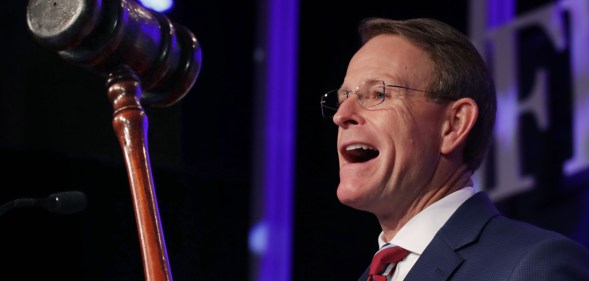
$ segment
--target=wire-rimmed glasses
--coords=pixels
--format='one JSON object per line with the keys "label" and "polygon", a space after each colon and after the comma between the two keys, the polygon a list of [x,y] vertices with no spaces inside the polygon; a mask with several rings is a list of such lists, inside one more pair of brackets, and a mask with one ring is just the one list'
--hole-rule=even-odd
{"label": "wire-rimmed glasses", "polygon": [[361,84],[354,90],[339,89],[330,91],[324,94],[321,99],[322,116],[326,118],[332,118],[345,100],[349,99],[351,94],[355,94],[359,103],[360,103],[363,108],[368,109],[383,103],[386,99],[390,99],[394,95],[396,90],[403,89],[429,93],[424,90],[420,90],[402,86],[386,84],[386,82],[381,80],[370,80]]}

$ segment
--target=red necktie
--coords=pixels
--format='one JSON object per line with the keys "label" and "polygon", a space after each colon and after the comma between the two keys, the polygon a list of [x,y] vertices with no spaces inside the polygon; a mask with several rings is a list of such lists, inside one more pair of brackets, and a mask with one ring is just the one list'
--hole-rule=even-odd
{"label": "red necktie", "polygon": [[390,264],[395,264],[404,259],[408,255],[409,251],[400,247],[396,246],[383,246],[374,256],[369,270],[368,281],[387,281],[387,276],[392,274],[392,269],[389,274],[383,275],[385,268]]}

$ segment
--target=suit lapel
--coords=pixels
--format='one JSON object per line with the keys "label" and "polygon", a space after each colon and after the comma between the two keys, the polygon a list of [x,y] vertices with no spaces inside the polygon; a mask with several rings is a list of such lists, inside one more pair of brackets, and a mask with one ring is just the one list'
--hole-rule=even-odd
{"label": "suit lapel", "polygon": [[405,281],[419,281],[423,280],[434,281],[439,281],[448,280],[456,269],[462,264],[463,260],[457,253],[461,249],[474,243],[488,221],[493,217],[499,214],[497,210],[493,205],[487,195],[483,192],[479,192],[471,197],[461,206],[457,210],[435,236],[406,277]]}
{"label": "suit lapel", "polygon": [[433,281],[437,281],[448,280],[449,277],[454,271],[464,260],[456,254],[455,251],[442,241],[438,239],[434,239],[428,246],[417,262],[410,271],[405,279],[407,281],[420,281],[424,280]]}

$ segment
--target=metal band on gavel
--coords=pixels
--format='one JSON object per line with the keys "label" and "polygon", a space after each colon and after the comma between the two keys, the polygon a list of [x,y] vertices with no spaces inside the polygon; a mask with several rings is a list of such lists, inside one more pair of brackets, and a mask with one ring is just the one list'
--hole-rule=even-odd
{"label": "metal band on gavel", "polygon": [[171,22],[168,18],[131,0],[29,0],[27,8],[27,22],[29,30],[37,43],[56,52],[66,61],[94,72],[106,78],[107,94],[113,105],[113,126],[124,154],[137,224],[146,281],[172,280],[158,208],[147,146],[147,117],[141,104],[157,107],[170,106],[184,97],[192,87],[199,73],[202,59],[201,48],[195,36],[185,27]]}

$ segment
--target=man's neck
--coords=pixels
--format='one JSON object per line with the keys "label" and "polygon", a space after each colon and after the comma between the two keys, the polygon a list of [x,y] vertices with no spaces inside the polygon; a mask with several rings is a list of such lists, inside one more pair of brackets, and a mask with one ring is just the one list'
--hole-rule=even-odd
{"label": "man's neck", "polygon": [[409,204],[407,208],[399,208],[396,210],[401,210],[405,209],[405,212],[396,214],[376,215],[384,234],[384,238],[388,240],[392,239],[401,228],[409,221],[427,207],[454,192],[468,186],[472,186],[473,184],[471,177],[472,173],[465,165],[459,168],[440,185],[432,185],[432,187],[417,195],[415,200]]}

